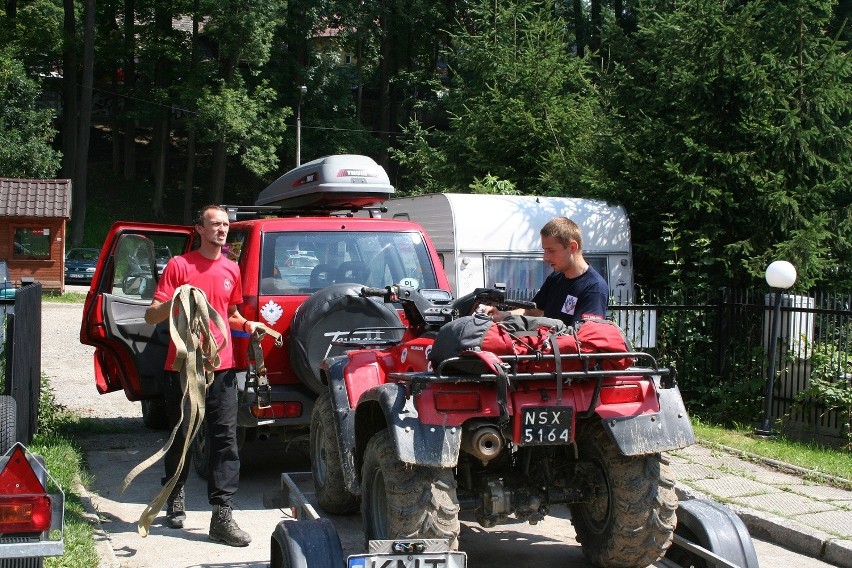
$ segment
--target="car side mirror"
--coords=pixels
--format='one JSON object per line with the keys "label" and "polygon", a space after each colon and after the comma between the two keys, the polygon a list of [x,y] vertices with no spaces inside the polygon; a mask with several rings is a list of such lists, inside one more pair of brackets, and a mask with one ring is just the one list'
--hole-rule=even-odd
{"label": "car side mirror", "polygon": [[152,299],[154,290],[156,285],[154,277],[145,275],[135,275],[126,277],[122,283],[122,289],[123,293],[130,296],[134,296],[138,295],[141,299]]}

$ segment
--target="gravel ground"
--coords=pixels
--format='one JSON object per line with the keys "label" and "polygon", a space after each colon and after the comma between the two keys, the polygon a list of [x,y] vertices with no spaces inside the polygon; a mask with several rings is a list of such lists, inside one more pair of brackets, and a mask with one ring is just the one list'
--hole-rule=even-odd
{"label": "gravel ground", "polygon": [[94,348],[80,343],[79,336],[82,318],[83,303],[73,304],[43,301],[42,306],[42,355],[41,359],[42,371],[52,386],[57,403],[84,417],[107,419],[134,417],[141,417],[141,407],[139,403],[128,401],[122,390],[100,396],[95,386],[93,356]]}

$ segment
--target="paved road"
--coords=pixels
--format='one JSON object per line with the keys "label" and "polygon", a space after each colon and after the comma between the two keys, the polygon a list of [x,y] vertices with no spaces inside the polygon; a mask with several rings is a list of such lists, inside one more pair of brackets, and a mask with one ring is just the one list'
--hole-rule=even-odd
{"label": "paved road", "polygon": [[[82,306],[44,302],[43,309],[42,369],[54,386],[57,402],[101,424],[81,440],[93,478],[90,489],[92,502],[99,513],[106,538],[101,544],[104,566],[133,568],[171,566],[178,567],[230,567],[250,568],[267,566],[270,558],[270,537],[277,523],[288,516],[277,501],[281,472],[310,469],[306,457],[298,451],[286,453],[276,439],[249,445],[243,453],[242,481],[236,504],[236,519],[253,536],[253,543],[247,548],[233,548],[209,542],[206,535],[210,516],[204,482],[193,474],[187,488],[188,517],[184,530],[167,529],[163,524],[164,516],[157,517],[150,536],[143,539],[136,532],[136,522],[145,505],[158,491],[162,465],[157,464],[139,476],[122,496],[119,491],[122,480],[133,467],[155,452],[165,442],[165,433],[147,430],[143,425],[138,404],[127,401],[122,393],[97,394],[92,376],[91,349],[79,344],[78,337]],[[576,541],[565,507],[555,507],[552,515],[536,526],[518,523],[484,529],[468,521],[463,522],[460,548],[468,553],[470,567],[511,566],[518,568],[579,568],[588,566]],[[794,565],[798,568],[826,568],[827,564],[761,541],[755,541],[759,558],[763,567]],[[331,518],[340,535],[345,555],[362,551],[363,542],[359,515]]]}

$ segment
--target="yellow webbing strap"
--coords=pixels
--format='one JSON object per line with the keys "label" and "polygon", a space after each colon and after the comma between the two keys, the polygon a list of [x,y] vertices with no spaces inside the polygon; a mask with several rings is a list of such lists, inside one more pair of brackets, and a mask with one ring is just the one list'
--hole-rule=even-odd
{"label": "yellow webbing strap", "polygon": [[[177,482],[178,476],[184,465],[187,452],[204,419],[206,391],[213,378],[213,373],[219,364],[219,351],[227,345],[229,332],[227,323],[210,305],[203,291],[189,285],[184,285],[175,290],[169,319],[170,337],[176,348],[176,356],[172,369],[179,372],[182,392],[181,411],[180,419],[163,448],[129,472],[122,485],[122,493],[138,474],[162,458],[174,442],[178,429],[188,423],[187,433],[176,473],[163,487],[153,501],[146,506],[138,521],[138,533],[145,538],[148,534],[150,525],[161,510]],[[210,325],[211,321],[218,327],[224,340],[221,346],[212,340]],[[184,409],[188,406],[190,416],[185,416]]]}
{"label": "yellow webbing strap", "polygon": [[264,336],[268,334],[274,338],[276,347],[281,347],[283,344],[283,338],[280,333],[262,323],[258,322],[257,326],[251,335],[248,350],[248,360],[254,362],[254,372],[256,380],[256,402],[259,408],[269,408],[271,404],[271,395],[267,373],[267,369],[265,365],[261,343]]}

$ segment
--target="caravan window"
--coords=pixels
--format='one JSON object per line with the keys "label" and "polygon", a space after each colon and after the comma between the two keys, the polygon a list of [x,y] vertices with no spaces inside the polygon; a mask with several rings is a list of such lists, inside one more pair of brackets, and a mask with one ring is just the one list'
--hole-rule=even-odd
{"label": "caravan window", "polygon": [[[552,272],[550,266],[544,263],[541,256],[503,256],[485,255],[485,285],[491,287],[498,283],[506,284],[506,290],[514,292],[517,298],[531,297],[540,287],[545,278]],[[586,261],[608,282],[607,256],[585,255]]]}

